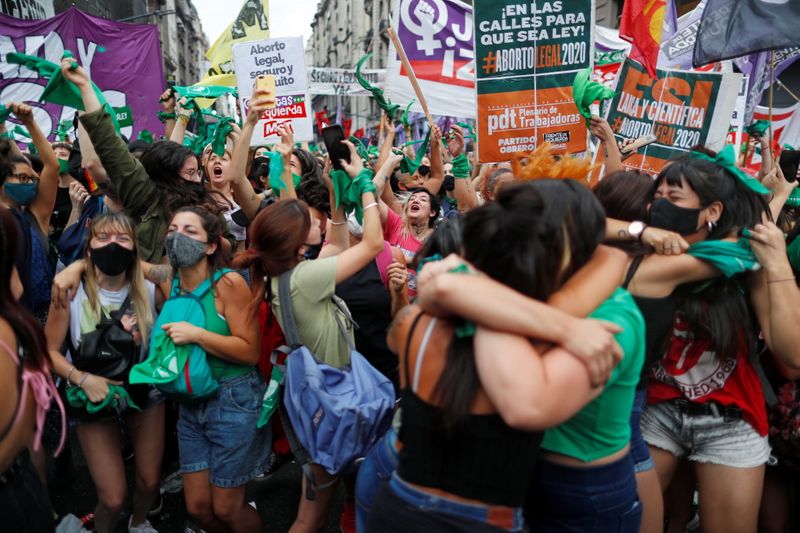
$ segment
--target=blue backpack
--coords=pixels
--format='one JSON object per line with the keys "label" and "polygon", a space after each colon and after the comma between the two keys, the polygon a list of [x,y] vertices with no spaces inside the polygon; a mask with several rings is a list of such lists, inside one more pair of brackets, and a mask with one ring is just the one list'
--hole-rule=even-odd
{"label": "blue backpack", "polygon": [[288,345],[278,350],[288,353],[281,416],[290,423],[283,424],[293,452],[309,480],[307,497],[313,499],[314,480],[309,463],[320,464],[329,474],[336,475],[353,465],[355,461],[365,455],[390,426],[395,399],[393,384],[355,350],[347,335],[347,330],[337,314],[336,319],[341,333],[347,340],[351,351],[349,367],[336,368],[319,361],[300,340],[294,315],[290,289],[291,270],[279,277],[279,296],[282,325]]}
{"label": "blue backpack", "polygon": [[[219,385],[212,375],[205,350],[197,344],[175,345],[162,328],[162,324],[185,321],[199,327],[206,327],[206,316],[202,299],[212,288],[212,279],[207,279],[190,293],[180,294],[180,279],[176,276],[173,280],[170,297],[165,303],[152,329],[148,360],[131,368],[129,382],[133,384],[151,384],[167,396],[183,403],[193,403],[202,401],[216,395]],[[215,272],[213,278],[214,283],[231,270],[223,269]]]}

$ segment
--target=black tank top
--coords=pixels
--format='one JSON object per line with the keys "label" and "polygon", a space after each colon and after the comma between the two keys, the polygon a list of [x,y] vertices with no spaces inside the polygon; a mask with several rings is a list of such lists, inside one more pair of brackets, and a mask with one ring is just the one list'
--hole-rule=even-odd
{"label": "black tank top", "polygon": [[[664,343],[672,328],[675,313],[677,309],[678,297],[673,293],[668,296],[659,298],[637,296],[633,295],[634,300],[639,308],[645,320],[646,336],[645,346],[646,350],[645,361],[641,372],[637,390],[646,389],[650,372],[654,363],[663,355]],[[627,289],[632,279],[639,267],[644,257],[641,255],[634,258],[630,266],[623,284],[623,288]]]}
{"label": "black tank top", "polygon": [[414,392],[427,345],[436,323],[435,317],[427,329],[417,356],[414,375],[409,370],[408,349],[416,326],[422,314],[415,318],[406,346],[405,369],[407,385],[401,392],[402,404],[400,439],[402,443],[398,473],[403,480],[414,484],[443,490],[456,495],[496,505],[519,507],[523,505],[529,481],[538,456],[542,433],[525,432],[509,428],[498,414],[469,415],[455,428],[448,431],[443,426],[441,408],[424,401]]}

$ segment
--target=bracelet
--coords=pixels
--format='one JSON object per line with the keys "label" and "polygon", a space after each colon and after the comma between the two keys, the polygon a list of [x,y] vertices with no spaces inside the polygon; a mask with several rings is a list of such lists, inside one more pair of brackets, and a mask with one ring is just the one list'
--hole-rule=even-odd
{"label": "bracelet", "polygon": [[83,384],[90,374],[87,372],[83,372],[83,376],[82,377],[79,381],[77,385],[80,388],[82,388]]}
{"label": "bracelet", "polygon": [[164,123],[168,120],[174,120],[176,119],[176,115],[174,112],[168,113],[161,111],[160,110],[157,114],[158,117],[161,122]]}
{"label": "bracelet", "polygon": [[349,222],[347,220],[339,222],[331,220],[331,224],[334,226],[338,226],[345,225]]}
{"label": "bracelet", "polygon": [[73,384],[70,379],[72,372],[74,372],[76,369],[77,368],[73,365],[68,372],[65,379],[70,386],[74,385]]}
{"label": "bracelet", "polygon": [[184,120],[188,123],[191,119],[191,115],[189,114],[180,114],[176,116],[178,120]]}
{"label": "bracelet", "polygon": [[378,205],[378,203],[377,202],[373,202],[363,207],[363,209],[364,211],[372,207],[377,207]]}
{"label": "bracelet", "polygon": [[786,278],[774,280],[768,280],[767,282],[768,284],[781,282],[792,281],[796,281],[796,277],[792,277],[790,278]]}

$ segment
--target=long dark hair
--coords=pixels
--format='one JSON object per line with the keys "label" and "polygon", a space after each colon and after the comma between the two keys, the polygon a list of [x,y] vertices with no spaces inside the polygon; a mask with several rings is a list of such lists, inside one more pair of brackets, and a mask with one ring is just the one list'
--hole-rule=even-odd
{"label": "long dark hair", "polygon": [[298,263],[297,254],[298,250],[306,241],[311,223],[307,205],[303,201],[293,199],[279,201],[261,210],[248,228],[250,243],[248,250],[237,255],[234,261],[235,268],[249,268],[257,301],[265,297],[267,301],[272,301],[271,278],[287,272]]}
{"label": "long dark hair", "polygon": [[[637,221],[645,221],[649,216],[648,210],[653,190],[654,180],[647,174],[636,171],[617,171],[606,176],[593,188],[593,192],[600,202],[609,218],[630,222]],[[644,255],[648,251],[647,247],[637,242],[618,241],[610,244],[620,249],[632,256]]]}
{"label": "long dark hair", "polygon": [[[538,180],[534,182],[515,182],[502,187],[494,201],[468,212],[464,218],[463,245],[465,259],[487,275],[530,297],[545,300],[590,259],[605,234],[605,215],[601,206],[588,188],[573,180]],[[445,427],[452,427],[466,416],[480,384],[474,359],[472,338],[456,338],[449,344],[445,367],[435,387],[434,395],[442,409]]]}
{"label": "long dark hair", "polygon": [[[46,342],[41,325],[34,316],[15,300],[11,288],[11,277],[14,269],[19,243],[19,232],[16,220],[9,210],[0,208],[0,317],[8,323],[17,336],[18,343],[25,351],[25,367],[31,370],[48,370],[51,364]],[[0,170],[0,176],[5,171]]]}
{"label": "long dark hair", "polygon": [[[730,278],[721,277],[708,282],[687,284],[678,288],[676,292],[680,299],[679,307],[685,315],[689,337],[707,337],[717,358],[734,357],[743,349],[751,351],[755,349],[753,320],[740,276]],[[655,187],[665,180],[668,184],[681,186],[685,182],[698,196],[703,207],[719,200],[723,205],[723,211],[716,227],[709,234],[709,239],[722,239],[745,227],[751,227],[760,223],[765,213],[771,219],[766,199],[751,190],[730,172],[711,162],[686,156],[682,156],[671,161],[658,176]],[[716,153],[702,148],[703,153],[715,157]]]}
{"label": "long dark hair", "polygon": [[166,217],[170,217],[179,209],[186,206],[198,205],[203,207],[215,214],[219,214],[218,197],[210,192],[205,188],[195,189],[179,175],[180,170],[188,159],[198,157],[188,148],[172,141],[159,141],[154,143],[142,153],[140,160],[150,179],[159,185],[162,211]]}

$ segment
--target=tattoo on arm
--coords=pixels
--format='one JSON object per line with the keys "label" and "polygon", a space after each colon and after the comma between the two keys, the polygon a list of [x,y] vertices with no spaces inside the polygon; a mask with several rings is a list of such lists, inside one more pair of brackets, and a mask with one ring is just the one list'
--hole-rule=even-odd
{"label": "tattoo on arm", "polygon": [[623,229],[622,229],[618,231],[618,237],[622,240],[628,240],[630,237],[627,230]]}
{"label": "tattoo on arm", "polygon": [[159,285],[171,279],[173,275],[173,267],[166,265],[159,265],[157,266],[153,266],[149,269],[149,273],[147,277],[153,284]]}

